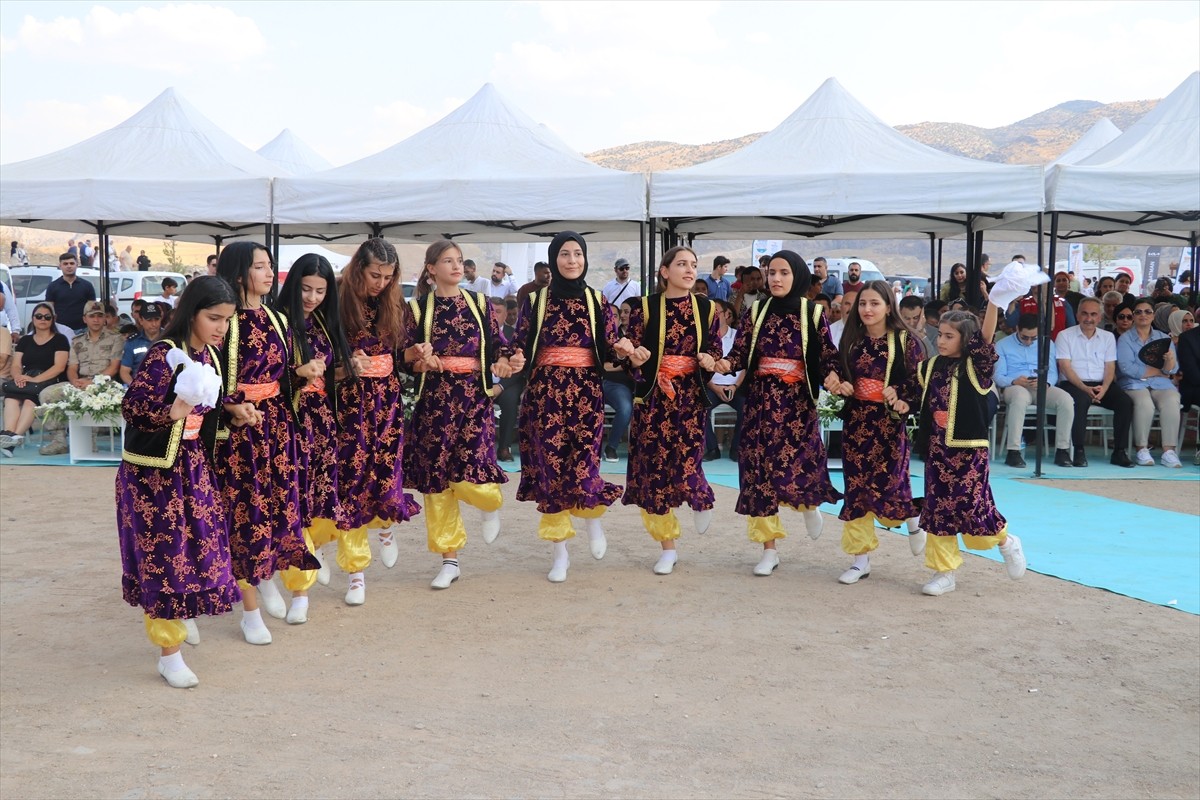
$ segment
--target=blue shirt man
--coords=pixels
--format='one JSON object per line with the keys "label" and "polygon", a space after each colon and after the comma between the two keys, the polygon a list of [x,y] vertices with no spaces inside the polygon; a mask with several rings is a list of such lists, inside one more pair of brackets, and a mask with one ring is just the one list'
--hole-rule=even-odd
{"label": "blue shirt man", "polygon": [[700,278],[708,285],[708,298],[716,300],[728,301],[732,292],[731,284],[723,278],[727,271],[730,260],[722,255],[714,258],[711,276],[707,276]]}
{"label": "blue shirt man", "polygon": [[[998,358],[994,374],[994,380],[1004,399],[1006,407],[1007,466],[1021,468],[1025,465],[1020,449],[1028,408],[1037,400],[1037,351],[1038,317],[1033,314],[1022,314],[1018,319],[1016,333],[997,342],[995,347]],[[1050,416],[1054,416],[1055,444],[1055,465],[1061,467],[1070,467],[1074,464],[1070,453],[1071,429],[1076,414],[1073,398],[1057,385],[1059,377],[1055,344],[1051,340],[1046,382],[1047,425]]]}

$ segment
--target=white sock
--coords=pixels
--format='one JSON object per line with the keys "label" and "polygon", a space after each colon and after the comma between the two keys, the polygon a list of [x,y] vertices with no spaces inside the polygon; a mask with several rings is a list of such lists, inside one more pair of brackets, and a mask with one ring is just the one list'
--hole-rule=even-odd
{"label": "white sock", "polygon": [[166,655],[160,656],[160,664],[166,672],[174,672],[187,668],[180,650],[170,655]]}
{"label": "white sock", "polygon": [[677,562],[677,550],[673,549],[668,550],[663,550],[659,561],[666,560],[673,563]]}
{"label": "white sock", "polygon": [[261,614],[261,610],[257,608],[253,610],[243,609],[243,622],[246,628],[254,629],[265,628]]}
{"label": "white sock", "polygon": [[360,572],[350,573],[348,577],[349,577],[349,583],[351,584],[355,583],[356,579],[360,582],[365,586],[365,580],[364,573]]}
{"label": "white sock", "polygon": [[910,534],[914,533],[920,529],[919,517],[914,517],[906,520],[907,529]]}
{"label": "white sock", "polygon": [[307,595],[303,596],[295,596],[292,598],[291,607],[296,609],[307,608],[309,604],[309,600]]}
{"label": "white sock", "polygon": [[569,564],[569,559],[566,542],[555,542],[553,547],[554,561],[555,566],[565,565]]}
{"label": "white sock", "polygon": [[446,566],[451,566],[456,568],[460,567],[457,559],[443,558],[442,563],[444,568]]}
{"label": "white sock", "polygon": [[869,555],[865,554],[855,556],[854,561],[852,566],[864,572],[869,570]]}

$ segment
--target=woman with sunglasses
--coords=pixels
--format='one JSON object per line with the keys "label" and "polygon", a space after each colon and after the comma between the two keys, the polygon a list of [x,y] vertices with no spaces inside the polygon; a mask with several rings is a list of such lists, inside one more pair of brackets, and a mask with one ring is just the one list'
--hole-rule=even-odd
{"label": "woman with sunglasses", "polygon": [[4,418],[13,428],[0,431],[0,453],[12,458],[14,448],[21,445],[34,420],[35,408],[40,405],[39,394],[46,387],[65,380],[70,348],[69,339],[55,328],[55,312],[49,303],[39,303],[34,307],[28,335],[21,337],[14,349],[11,371],[14,378],[5,382]]}
{"label": "woman with sunglasses", "polygon": [[1113,333],[1115,337],[1119,338],[1133,328],[1134,313],[1132,305],[1123,304],[1114,310],[1113,319]]}
{"label": "woman with sunglasses", "polygon": [[1180,394],[1170,376],[1178,371],[1174,344],[1163,354],[1161,362],[1152,365],[1143,360],[1140,354],[1143,348],[1152,342],[1170,338],[1167,334],[1152,327],[1155,310],[1151,298],[1143,298],[1136,301],[1133,307],[1133,329],[1120,336],[1117,343],[1117,382],[1133,401],[1132,435],[1136,453],[1136,463],[1140,466],[1153,466],[1154,460],[1149,449],[1149,433],[1156,406],[1160,415],[1162,448],[1161,465],[1170,468],[1182,467],[1176,451],[1179,434],[1181,410]]}

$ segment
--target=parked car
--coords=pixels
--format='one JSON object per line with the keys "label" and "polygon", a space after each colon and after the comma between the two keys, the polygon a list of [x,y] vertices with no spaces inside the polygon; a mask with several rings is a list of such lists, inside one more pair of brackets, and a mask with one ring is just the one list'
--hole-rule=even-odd
{"label": "parked car", "polygon": [[129,317],[135,299],[162,300],[162,279],[169,277],[174,279],[178,285],[176,295],[182,292],[189,280],[185,275],[169,271],[140,271],[136,272],[121,272],[109,275],[109,299],[116,304],[119,316]]}
{"label": "parked car", "polygon": [[415,296],[417,286],[416,282],[410,281],[404,281],[402,284],[403,300],[410,300]]}
{"label": "parked car", "polygon": [[[57,264],[53,265],[40,264],[9,268],[13,292],[18,301],[18,310],[22,326],[28,322],[32,309],[36,304],[45,300],[45,293],[50,283],[61,276],[61,271]],[[78,267],[76,274],[78,278],[88,280],[96,290],[97,297],[101,295],[99,271],[93,268]]]}
{"label": "parked car", "polygon": [[836,275],[840,281],[845,281],[849,263],[856,262],[860,265],[860,279],[865,283],[875,280],[887,280],[880,270],[871,261],[856,257],[848,258],[827,258],[827,262],[829,274]]}

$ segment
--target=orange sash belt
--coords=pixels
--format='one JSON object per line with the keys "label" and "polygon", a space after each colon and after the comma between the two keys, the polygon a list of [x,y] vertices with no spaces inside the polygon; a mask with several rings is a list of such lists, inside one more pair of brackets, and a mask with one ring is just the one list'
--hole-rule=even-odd
{"label": "orange sash belt", "polygon": [[537,354],[537,366],[591,367],[596,365],[595,354],[592,349],[583,347],[542,347]]}
{"label": "orange sash belt", "polygon": [[774,376],[779,378],[788,384],[802,383],[805,378],[805,366],[803,361],[794,359],[762,357],[759,361],[755,373],[757,377]]}
{"label": "orange sash belt", "polygon": [[277,396],[280,392],[280,385],[278,381],[272,381],[264,383],[241,383],[237,384],[237,390],[243,392],[246,402],[259,402]]}
{"label": "orange sash belt", "polygon": [[384,378],[389,376],[393,373],[394,367],[393,359],[391,354],[385,354],[376,356],[367,356],[367,367],[359,373],[361,377],[376,378]]}
{"label": "orange sash belt", "polygon": [[184,431],[182,436],[183,440],[193,440],[199,437],[203,421],[203,415],[189,414],[185,419]]}
{"label": "orange sash belt", "polygon": [[480,371],[480,360],[477,358],[462,356],[439,356],[444,371],[462,374],[472,374]]}
{"label": "orange sash belt", "polygon": [[301,389],[301,393],[316,393],[322,395],[326,395],[326,388],[324,376],[319,376],[308,381]]}
{"label": "orange sash belt", "polygon": [[948,428],[949,419],[948,412],[944,411],[935,411],[933,415],[935,421],[938,426],[943,429]]}
{"label": "orange sash belt", "polygon": [[882,392],[884,387],[883,381],[864,378],[860,378],[855,381],[854,392],[855,398],[859,400],[880,403],[884,401]]}
{"label": "orange sash belt", "polygon": [[669,399],[674,400],[676,396],[676,391],[671,379],[684,376],[693,372],[697,369],[698,363],[695,357],[676,355],[664,355],[660,364],[657,379],[658,386]]}

